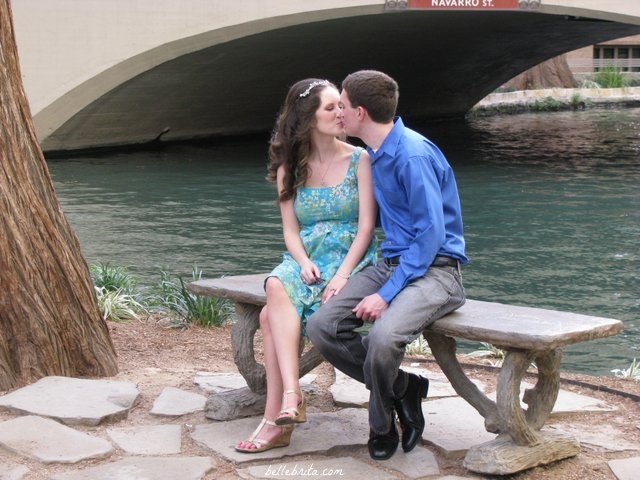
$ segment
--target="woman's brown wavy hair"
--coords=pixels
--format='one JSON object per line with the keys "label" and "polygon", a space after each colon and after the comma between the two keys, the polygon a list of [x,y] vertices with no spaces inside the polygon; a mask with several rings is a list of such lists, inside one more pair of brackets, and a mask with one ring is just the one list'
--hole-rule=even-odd
{"label": "woman's brown wavy hair", "polygon": [[305,184],[310,174],[308,160],[311,149],[311,128],[315,117],[315,113],[321,104],[320,93],[327,87],[336,88],[334,84],[322,79],[310,78],[295,83],[289,90],[274,126],[270,140],[268,153],[267,180],[276,184],[278,168],[284,164],[285,172],[282,191],[278,191],[278,201],[282,202],[294,198],[299,187]]}

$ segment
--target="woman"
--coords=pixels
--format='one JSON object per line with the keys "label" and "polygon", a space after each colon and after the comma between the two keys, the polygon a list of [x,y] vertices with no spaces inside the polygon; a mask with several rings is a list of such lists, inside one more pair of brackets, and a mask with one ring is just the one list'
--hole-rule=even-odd
{"label": "woman", "polygon": [[299,344],[306,320],[323,302],[327,302],[343,288],[351,274],[376,260],[376,244],[373,236],[377,211],[373,193],[369,156],[365,151],[342,141],[344,130],[339,92],[334,85],[325,80],[308,79],[297,82],[290,88],[275,125],[269,148],[268,180],[276,183],[286,249],[282,263],[273,270],[265,282],[267,302],[260,315],[267,383],[267,394],[264,418],[249,439],[238,442],[235,447],[239,452],[254,453],[289,445],[294,423],[306,422],[306,402],[299,385]]}

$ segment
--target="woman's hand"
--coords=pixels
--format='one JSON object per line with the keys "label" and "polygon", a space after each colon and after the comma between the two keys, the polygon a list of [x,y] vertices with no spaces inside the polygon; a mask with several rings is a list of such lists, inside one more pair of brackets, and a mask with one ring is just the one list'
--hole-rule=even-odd
{"label": "woman's hand", "polygon": [[324,303],[334,296],[337,295],[347,282],[347,279],[341,277],[335,274],[334,276],[329,282],[325,288],[322,295],[322,303]]}
{"label": "woman's hand", "polygon": [[320,271],[318,267],[310,260],[300,265],[301,271],[300,276],[303,282],[310,285],[318,283],[322,280]]}

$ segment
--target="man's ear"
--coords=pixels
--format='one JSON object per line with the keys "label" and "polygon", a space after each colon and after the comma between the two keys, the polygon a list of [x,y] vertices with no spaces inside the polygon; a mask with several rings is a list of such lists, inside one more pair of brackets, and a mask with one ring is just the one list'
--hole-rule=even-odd
{"label": "man's ear", "polygon": [[366,110],[361,106],[357,106],[359,107],[356,107],[356,115],[357,119],[361,121],[364,120],[367,114]]}

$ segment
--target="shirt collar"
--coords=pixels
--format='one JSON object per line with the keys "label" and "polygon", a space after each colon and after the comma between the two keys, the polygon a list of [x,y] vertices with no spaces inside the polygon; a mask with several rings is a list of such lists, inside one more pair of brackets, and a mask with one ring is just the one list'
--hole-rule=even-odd
{"label": "shirt collar", "polygon": [[385,154],[394,157],[396,152],[399,141],[405,128],[401,117],[397,116],[394,119],[394,126],[385,138],[379,148],[375,152],[369,147],[367,147],[367,151],[372,159],[372,163],[374,163]]}

